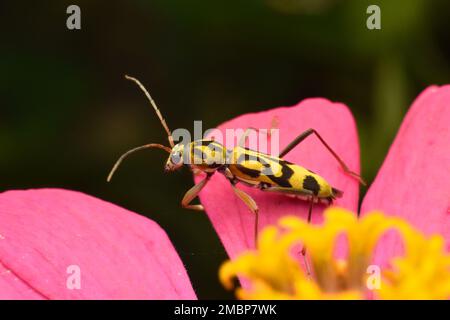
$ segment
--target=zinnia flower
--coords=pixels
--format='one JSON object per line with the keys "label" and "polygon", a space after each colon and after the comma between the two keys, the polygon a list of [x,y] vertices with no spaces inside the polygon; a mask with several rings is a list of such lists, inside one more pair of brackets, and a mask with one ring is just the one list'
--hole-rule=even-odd
{"label": "zinnia flower", "polygon": [[[241,254],[236,260],[227,262],[221,267],[219,275],[222,282],[230,290],[233,286],[232,279],[237,276],[245,277],[250,283],[249,288],[241,288],[237,290],[237,297],[245,299],[359,299],[373,297],[385,299],[445,299],[450,297],[450,255],[445,252],[444,242],[441,236],[437,235],[426,237],[400,218],[387,217],[378,212],[370,212],[360,219],[354,214],[346,210],[333,207],[324,212],[325,220],[323,225],[311,225],[296,217],[285,217],[280,220],[281,229],[274,226],[266,227],[259,240],[258,249]],[[373,251],[384,233],[394,228],[401,236],[404,242],[404,253],[400,256],[393,258],[389,267],[385,267],[381,275],[379,266],[370,264]],[[308,249],[313,268],[313,277],[305,273],[300,265],[299,250],[292,250],[299,244],[305,245]],[[347,248],[345,257],[336,258],[336,248]]]}
{"label": "zinnia flower", "polygon": [[[56,189],[39,189],[24,191],[9,191],[0,194],[0,294],[0,299],[196,299],[195,295],[183,265],[165,232],[153,221],[109,203],[78,192]],[[70,282],[74,276],[79,277],[74,283]]]}
{"label": "zinnia flower", "polygon": [[[390,216],[405,219],[411,226],[407,234],[419,234],[405,239],[391,231],[377,239],[378,246],[370,246],[372,262],[384,269],[392,266],[391,259],[402,254],[404,239],[406,247],[413,245],[415,254],[406,252],[403,259],[416,259],[418,264],[422,259],[426,261],[428,253],[448,250],[450,235],[450,149],[450,86],[437,87],[433,86],[425,90],[415,101],[408,112],[381,168],[362,203],[360,216],[364,218],[371,211],[378,210]],[[270,128],[273,118],[277,118],[281,147],[285,146],[300,133],[310,127],[316,129],[343,159],[353,171],[359,172],[359,149],[355,123],[351,114],[345,105],[322,99],[308,99],[291,108],[285,107],[255,114],[244,115],[221,125],[218,129],[251,127]],[[228,254],[232,260],[244,252],[253,248],[253,226],[254,218],[245,206],[234,195],[226,180],[216,175],[200,195],[201,201]],[[319,173],[337,188],[344,191],[344,196],[336,201],[335,205],[353,212],[358,212],[358,182],[345,174],[335,160],[315,138],[311,137],[286,155],[286,159]],[[247,187],[240,186],[254,198],[260,209],[260,227],[275,225],[280,218],[287,215],[305,218],[308,204],[300,200],[288,198],[282,195],[264,193]],[[325,206],[317,205],[314,209],[312,222],[318,224],[323,223]],[[270,228],[260,240],[266,244],[276,231]],[[404,297],[403,293],[396,292],[394,287],[390,295],[385,291],[384,297]],[[408,263],[396,262],[396,266],[404,271],[400,276],[405,276]],[[297,232],[299,241],[303,241],[313,248],[315,244]],[[430,234],[439,234],[443,240],[428,240]],[[363,243],[366,235],[363,231],[358,238]],[[391,279],[391,284],[400,281],[394,274]],[[288,269],[274,268],[274,272],[287,272]],[[243,282],[244,288],[248,288],[252,283]],[[274,252],[271,258],[276,259],[278,253]],[[419,253],[418,247],[423,247],[423,253]],[[286,227],[286,220],[282,220],[282,224]],[[313,239],[320,240],[320,234]],[[265,255],[263,251],[255,254]],[[437,279],[433,285],[439,285]],[[448,273],[448,265],[444,270]],[[349,293],[355,298],[354,292]]]}
{"label": "zinnia flower", "polygon": [[[383,283],[377,294],[383,298],[407,297],[418,288],[429,294],[421,297],[444,297],[448,291],[448,257],[444,243],[449,241],[450,181],[447,177],[450,167],[450,129],[450,86],[432,87],[421,94],[409,111],[385,162],[363,202],[361,220],[343,209],[330,209],[322,226],[309,225],[298,219],[307,214],[307,203],[299,200],[246,188],[260,206],[260,227],[272,225],[260,237],[259,251],[243,253],[253,247],[253,216],[233,193],[227,180],[216,174],[199,196],[232,261],[222,269],[222,281],[228,285],[229,278],[240,273],[250,281],[237,293],[244,298],[363,298],[363,268],[371,261],[383,267]],[[53,189],[11,191],[0,194],[0,287],[0,299],[194,299],[195,295],[181,261],[165,233],[154,222],[111,204],[77,192]],[[275,119],[279,126],[282,147],[299,133],[310,127],[318,130],[353,171],[359,172],[359,151],[355,123],[346,106],[323,99],[309,99],[292,108],[280,108],[261,113],[241,116],[223,125],[219,129],[252,127],[270,128]],[[344,174],[334,159],[313,137],[288,154],[285,158],[318,172],[334,186],[344,191],[344,196],[335,203],[341,207],[356,213],[358,202],[358,182]],[[314,271],[314,280],[305,275],[295,259],[295,246],[302,242],[308,247]],[[313,222],[320,224],[323,220],[324,205],[316,205],[313,214]],[[78,272],[79,280],[75,288],[70,286],[68,281],[74,269]],[[348,245],[345,260],[345,247],[339,241],[339,233],[347,234]],[[365,214],[376,208],[395,217],[386,217],[378,213]],[[333,254],[336,240],[338,255]],[[387,231],[392,228],[398,230],[397,234]],[[405,218],[411,225],[396,217]],[[434,232],[441,236],[428,236]]]}

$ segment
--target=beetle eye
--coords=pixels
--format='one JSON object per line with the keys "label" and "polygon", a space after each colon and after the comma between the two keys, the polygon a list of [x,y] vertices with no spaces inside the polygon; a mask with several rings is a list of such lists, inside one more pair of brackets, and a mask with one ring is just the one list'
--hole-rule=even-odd
{"label": "beetle eye", "polygon": [[171,156],[171,162],[174,164],[179,164],[179,163],[181,159],[180,153],[178,152],[174,153]]}

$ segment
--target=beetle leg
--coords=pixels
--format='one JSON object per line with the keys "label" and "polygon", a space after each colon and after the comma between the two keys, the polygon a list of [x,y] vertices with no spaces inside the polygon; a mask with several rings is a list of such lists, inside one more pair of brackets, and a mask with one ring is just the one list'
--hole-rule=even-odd
{"label": "beetle leg", "polygon": [[310,204],[309,209],[307,222],[309,223],[311,222],[312,212],[314,201],[315,200],[313,195],[310,200]]}
{"label": "beetle leg", "polygon": [[330,146],[326,142],[315,129],[310,128],[302,133],[286,146],[282,151],[279,156],[281,158],[283,157],[299,144],[306,138],[312,134],[315,134],[316,136],[327,149],[339,163],[345,173],[357,179],[362,185],[366,186],[365,182],[360,176],[360,175],[350,170],[344,162]]}
{"label": "beetle leg", "polygon": [[195,168],[191,168],[191,170],[194,176],[197,176],[201,174],[203,172],[199,169]]}
{"label": "beetle leg", "polygon": [[190,189],[186,192],[181,202],[182,207],[188,209],[196,210],[199,211],[203,211],[204,209],[202,205],[200,204],[194,205],[190,204],[193,200],[196,197],[209,181],[212,175],[210,172],[202,181],[195,185]]}
{"label": "beetle leg", "polygon": [[[301,191],[290,189],[292,188],[274,187],[267,187],[261,186],[261,191],[274,192],[282,193],[295,194],[302,195],[306,196],[307,195],[309,199],[309,208],[308,212],[307,221],[309,223],[311,222],[312,212],[313,207],[314,203],[317,198],[314,195],[312,191],[306,190]],[[304,262],[306,271],[308,276],[311,275],[310,267],[306,256],[306,248],[304,245],[301,251],[301,252]]]}
{"label": "beetle leg", "polygon": [[[306,252],[306,248],[307,247],[303,246],[301,253],[303,257],[308,277],[309,275],[310,277],[311,273],[309,265],[307,261]],[[314,201],[314,197],[313,195],[310,199],[310,202],[308,216],[307,222],[309,223],[311,222],[312,212]]]}
{"label": "beetle leg", "polygon": [[242,190],[238,189],[233,183],[232,187],[235,193],[247,206],[255,215],[254,233],[254,237],[255,249],[257,246],[258,231],[259,217],[259,210],[257,205],[253,198]]}

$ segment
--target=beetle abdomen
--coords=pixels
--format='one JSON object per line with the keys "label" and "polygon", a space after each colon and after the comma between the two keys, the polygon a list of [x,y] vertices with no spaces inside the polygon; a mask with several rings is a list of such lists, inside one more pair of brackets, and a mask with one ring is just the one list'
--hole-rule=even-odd
{"label": "beetle abdomen", "polygon": [[274,157],[241,147],[238,147],[233,150],[229,166],[230,170],[238,179],[251,184],[263,183],[272,186],[291,189],[295,194],[295,190],[300,193],[306,191],[320,198],[327,198],[334,197],[333,189],[325,179],[305,168],[282,159]]}

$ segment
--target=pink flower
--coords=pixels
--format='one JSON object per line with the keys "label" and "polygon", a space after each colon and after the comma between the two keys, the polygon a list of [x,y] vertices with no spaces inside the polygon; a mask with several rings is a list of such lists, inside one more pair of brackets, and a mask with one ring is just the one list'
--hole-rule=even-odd
{"label": "pink flower", "polygon": [[[0,299],[195,299],[196,297],[184,268],[176,252],[164,231],[154,222],[117,206],[78,192],[54,189],[41,189],[25,191],[10,191],[0,194]],[[74,276],[79,276],[79,281],[74,288],[72,281]]]}
{"label": "pink flower", "polygon": [[[77,192],[53,189],[11,191],[0,194],[0,299],[194,299],[195,295],[181,261],[165,233],[152,221],[111,204]],[[450,169],[450,86],[428,88],[416,100],[408,113],[380,171],[363,202],[361,214],[377,209],[403,218],[427,234],[440,233],[449,244],[450,182],[448,176]],[[241,116],[222,125],[218,129],[255,127],[269,129],[274,121],[278,123],[281,147],[286,145],[300,133],[309,128],[315,128],[341,157],[351,170],[359,173],[359,149],[355,121],[346,106],[323,99],[308,99],[291,108],[280,108],[260,113]],[[253,232],[254,216],[234,194],[227,180],[222,175],[216,175],[199,196],[229,255],[233,258],[246,249],[253,248]],[[336,188],[344,191],[344,196],[334,204],[357,212],[359,182],[343,173],[336,161],[318,141],[311,137],[289,153],[285,158],[308,168],[323,176]],[[306,216],[308,204],[303,201],[240,186],[256,200],[260,209],[260,229],[267,225],[274,224],[284,215]],[[387,233],[379,247],[384,248],[374,256],[382,264],[402,246],[397,236]],[[313,223],[321,222],[324,205],[316,205],[313,214]],[[79,287],[70,287],[74,269],[77,274]]]}
{"label": "pink flower", "polygon": [[[389,214],[403,218],[427,235],[438,233],[444,237],[449,252],[450,250],[450,84],[441,87],[433,86],[426,89],[413,103],[400,128],[396,138],[375,180],[368,191],[363,201],[361,209],[362,215],[376,209],[380,209]],[[391,234],[384,238],[383,249],[376,252],[376,261],[381,264],[400,249],[401,245],[400,239]]]}
{"label": "pink flower", "polygon": [[[440,233],[448,244],[450,239],[450,96],[450,85],[440,87],[429,87],[417,98],[407,115],[380,171],[363,202],[361,214],[377,209],[389,214],[404,218],[413,225],[427,234]],[[323,99],[307,99],[292,107],[283,107],[259,113],[243,115],[221,125],[218,129],[255,127],[259,128],[269,128],[276,117],[280,131],[280,148],[284,147],[299,134],[309,128],[315,128],[343,159],[351,170],[359,173],[359,150],[357,132],[354,119],[346,106]],[[215,175],[210,183],[200,194],[201,201],[228,254],[232,259],[244,250],[253,248],[253,232],[254,216],[248,209],[234,194],[228,182],[221,175]],[[343,196],[334,203],[353,212],[358,212],[358,181],[344,174],[338,163],[315,137],[310,137],[284,157],[288,160],[301,165],[321,175],[335,187],[345,192]],[[253,197],[260,209],[260,231],[265,226],[276,223],[281,216],[288,215],[306,216],[308,204],[301,200],[289,198],[283,195],[271,194],[243,186],[239,186]],[[390,243],[381,245],[384,250],[377,255],[378,261],[382,261],[400,246],[399,239],[392,235],[383,238]],[[322,213],[326,206],[321,205],[314,208],[312,221],[317,223],[323,220]],[[379,127],[381,136],[384,130]]]}

